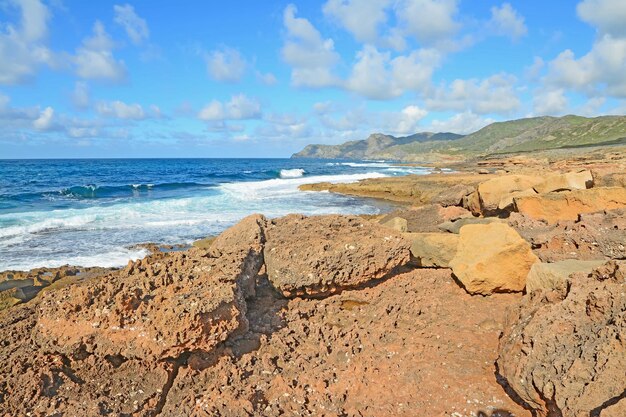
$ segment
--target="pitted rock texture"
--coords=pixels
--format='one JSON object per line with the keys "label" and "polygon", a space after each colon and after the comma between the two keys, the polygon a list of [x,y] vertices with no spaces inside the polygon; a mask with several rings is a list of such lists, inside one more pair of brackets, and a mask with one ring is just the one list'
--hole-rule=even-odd
{"label": "pitted rock texture", "polygon": [[590,416],[604,415],[603,410],[608,409],[623,397],[626,390],[626,287],[623,271],[613,260],[609,265],[598,268],[590,277],[578,276],[570,280],[569,285],[554,291],[537,291],[525,297],[520,306],[511,310],[500,342],[498,364],[499,373],[514,392],[541,417]]}
{"label": "pitted rock texture", "polygon": [[267,237],[264,253],[268,277],[273,286],[286,296],[321,295],[335,292],[341,289],[362,285],[373,279],[381,279],[407,263],[410,258],[410,243],[394,231],[354,216],[325,216],[307,217],[300,215],[291,215],[273,221],[266,231]]}

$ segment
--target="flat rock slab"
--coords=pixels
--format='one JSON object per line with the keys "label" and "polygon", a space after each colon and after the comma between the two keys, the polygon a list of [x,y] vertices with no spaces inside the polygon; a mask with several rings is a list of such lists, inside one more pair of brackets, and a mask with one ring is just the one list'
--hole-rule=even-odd
{"label": "flat rock slab", "polygon": [[557,289],[564,285],[566,281],[572,274],[577,273],[589,274],[594,269],[604,264],[606,260],[578,260],[570,259],[552,263],[535,263],[531,268],[527,277],[526,284],[526,292],[529,293],[541,289]]}
{"label": "flat rock slab", "polygon": [[562,221],[573,221],[577,220],[580,214],[591,213],[605,210],[609,210],[626,207],[626,188],[618,187],[603,187],[583,190],[579,190],[549,193],[532,196],[517,197],[514,199],[515,209],[519,212],[530,218],[538,220],[542,220],[552,224]]}
{"label": "flat rock slab", "polygon": [[319,216],[307,217],[299,215],[291,215],[272,222],[267,231],[267,240],[264,253],[268,277],[273,286],[286,296],[321,295],[331,293],[343,288],[359,286],[371,280],[385,277],[396,268],[407,263],[410,258],[410,243],[394,231],[353,216]]}

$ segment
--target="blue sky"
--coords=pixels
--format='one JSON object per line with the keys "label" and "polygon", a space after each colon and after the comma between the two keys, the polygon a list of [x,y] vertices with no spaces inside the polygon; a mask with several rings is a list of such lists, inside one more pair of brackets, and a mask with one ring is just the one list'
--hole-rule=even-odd
{"label": "blue sky", "polygon": [[309,143],[340,143],[380,132],[401,136],[421,131],[472,132],[494,121],[541,115],[579,115],[626,114],[626,0],[527,1],[411,0],[241,1],[218,2],[145,0],[126,2],[51,0],[0,0],[0,158],[98,157],[286,157]]}

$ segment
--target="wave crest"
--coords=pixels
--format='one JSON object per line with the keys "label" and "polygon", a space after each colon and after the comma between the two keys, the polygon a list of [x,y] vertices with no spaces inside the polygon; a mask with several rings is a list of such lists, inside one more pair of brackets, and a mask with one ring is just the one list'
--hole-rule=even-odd
{"label": "wave crest", "polygon": [[305,174],[305,170],[303,169],[282,169],[280,172],[280,178],[297,178],[301,177]]}

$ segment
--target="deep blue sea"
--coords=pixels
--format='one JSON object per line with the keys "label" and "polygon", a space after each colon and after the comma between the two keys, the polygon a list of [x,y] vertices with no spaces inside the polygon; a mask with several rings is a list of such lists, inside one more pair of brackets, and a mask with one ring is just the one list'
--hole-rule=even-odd
{"label": "deep blue sea", "polygon": [[187,244],[194,240],[219,233],[247,215],[258,212],[273,217],[294,213],[315,214],[342,213],[376,213],[389,208],[372,200],[362,199],[321,192],[301,192],[296,188],[301,184],[324,181],[335,182],[350,182],[365,178],[428,173],[426,169],[394,166],[387,162],[272,159],[94,159],[88,160],[0,160],[0,271],[10,269],[25,270],[37,267],[54,267],[66,264],[85,266],[121,266],[148,253],[145,249],[132,247],[140,243]]}

